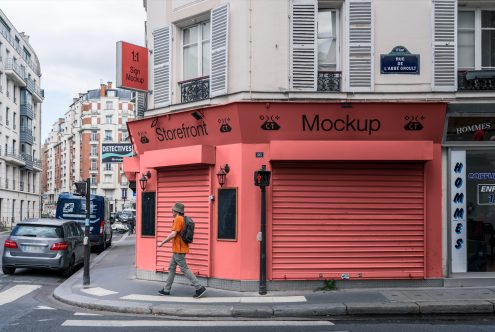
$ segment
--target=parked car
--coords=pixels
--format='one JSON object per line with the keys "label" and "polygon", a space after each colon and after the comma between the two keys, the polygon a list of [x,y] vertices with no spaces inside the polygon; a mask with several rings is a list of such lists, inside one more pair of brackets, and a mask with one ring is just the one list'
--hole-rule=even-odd
{"label": "parked car", "polygon": [[[105,197],[97,195],[90,195],[90,242],[92,247],[96,247],[97,251],[101,252],[112,244],[112,232],[110,216],[109,201]],[[68,193],[60,194],[57,202],[56,217],[60,219],[74,220],[78,222],[84,230],[86,215],[86,197]]]}
{"label": "parked car", "polygon": [[120,233],[124,233],[128,231],[129,229],[128,225],[119,221],[115,221],[112,225],[112,230]]}
{"label": "parked car", "polygon": [[4,241],[4,249],[2,259],[2,270],[4,274],[14,274],[17,268],[35,268],[61,270],[64,277],[68,277],[74,272],[77,265],[83,263],[84,256],[83,231],[77,222],[70,220],[62,220],[50,218],[36,218],[19,222],[11,232],[10,236]]}
{"label": "parked car", "polygon": [[135,223],[135,219],[136,215],[135,210],[123,210],[119,217],[120,221],[121,221],[125,223],[130,223],[128,222],[134,221]]}

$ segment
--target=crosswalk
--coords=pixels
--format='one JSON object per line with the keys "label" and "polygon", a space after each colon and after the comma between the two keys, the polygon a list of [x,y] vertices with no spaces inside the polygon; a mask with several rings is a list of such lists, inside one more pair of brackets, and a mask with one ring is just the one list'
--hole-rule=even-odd
{"label": "crosswalk", "polygon": [[25,296],[38,289],[41,288],[41,285],[30,285],[24,284],[26,285],[16,285],[1,292],[0,293],[0,306],[10,303],[17,300],[22,297]]}
{"label": "crosswalk", "polygon": [[[112,319],[115,317],[107,316],[103,314],[87,312],[73,312],[71,318],[65,316],[59,324],[64,327],[96,327],[100,328],[104,327],[123,328],[142,327],[155,328],[168,327],[166,328],[181,327],[197,328],[206,327],[233,328],[237,327],[242,328],[290,328],[303,329],[304,327],[313,328],[327,328],[335,325],[329,321],[304,321],[290,320],[286,321],[280,320],[262,320],[258,321],[250,320],[199,320],[169,320],[152,317],[148,319],[129,317],[125,319]],[[0,308],[8,304],[18,300],[40,289],[42,285],[24,284],[17,284],[0,291]],[[40,304],[31,308],[35,311],[55,311],[58,309]],[[47,322],[53,319],[44,315],[43,319],[36,322]]]}

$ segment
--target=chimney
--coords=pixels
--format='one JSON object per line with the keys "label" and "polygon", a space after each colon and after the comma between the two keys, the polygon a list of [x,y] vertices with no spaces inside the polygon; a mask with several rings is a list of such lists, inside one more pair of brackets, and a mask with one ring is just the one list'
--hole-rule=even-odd
{"label": "chimney", "polygon": [[100,96],[103,97],[106,95],[106,85],[102,83],[101,85],[100,83]]}
{"label": "chimney", "polygon": [[110,81],[106,83],[108,84],[107,85],[108,89],[112,89],[112,82]]}

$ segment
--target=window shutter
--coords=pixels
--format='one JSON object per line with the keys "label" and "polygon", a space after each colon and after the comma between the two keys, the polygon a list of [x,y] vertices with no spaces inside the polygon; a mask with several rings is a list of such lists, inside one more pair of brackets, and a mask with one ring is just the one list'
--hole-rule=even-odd
{"label": "window shutter", "polygon": [[293,0],[292,5],[290,32],[290,76],[291,74],[290,87],[291,90],[316,91],[317,85],[317,19],[318,9],[317,0]]}
{"label": "window shutter", "polygon": [[171,44],[171,26],[165,26],[167,27],[160,28],[153,31],[153,62],[154,83],[153,86],[154,108],[170,105],[171,101],[171,54],[170,50]]}
{"label": "window shutter", "polygon": [[347,69],[348,73],[347,77],[348,87],[348,91],[363,92],[368,92],[372,91],[374,80],[373,31],[373,23],[372,0],[351,0],[347,1],[348,23],[348,64]]}
{"label": "window shutter", "polygon": [[457,84],[456,65],[456,25],[457,15],[456,0],[433,0],[433,79],[433,91],[456,91]]}
{"label": "window shutter", "polygon": [[211,9],[211,50],[210,73],[210,97],[222,95],[227,93],[228,53],[228,40],[229,18],[229,6],[227,4]]}

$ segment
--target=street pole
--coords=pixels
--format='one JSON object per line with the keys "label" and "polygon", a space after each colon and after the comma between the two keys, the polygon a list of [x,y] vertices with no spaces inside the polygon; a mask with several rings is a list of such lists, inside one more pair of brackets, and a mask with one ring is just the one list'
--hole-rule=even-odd
{"label": "street pole", "polygon": [[90,230],[90,216],[91,210],[90,212],[91,207],[90,192],[90,178],[87,178],[86,183],[86,217],[85,221],[84,240],[84,246],[85,244],[84,253],[84,267],[83,282],[83,286],[86,286],[90,284],[90,273],[89,269],[90,257],[90,242],[89,238]]}
{"label": "street pole", "polygon": [[266,187],[261,185],[261,228],[260,257],[260,271],[259,294],[261,295],[266,295],[267,291],[266,284]]}
{"label": "street pole", "polygon": [[259,295],[267,295],[266,272],[266,186],[270,186],[270,176],[271,172],[266,170],[266,165],[262,165],[260,170],[254,172],[254,185],[260,187],[261,193],[261,221],[260,232],[258,237],[258,241],[260,241],[260,267],[259,290]]}

